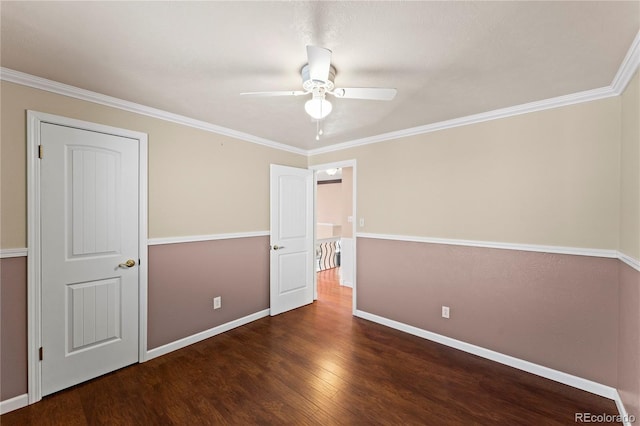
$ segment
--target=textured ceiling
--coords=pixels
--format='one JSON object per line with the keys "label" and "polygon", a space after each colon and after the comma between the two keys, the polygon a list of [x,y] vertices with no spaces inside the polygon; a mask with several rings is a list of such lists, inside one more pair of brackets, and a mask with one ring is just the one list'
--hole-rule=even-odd
{"label": "textured ceiling", "polygon": [[[640,27],[640,2],[167,2],[1,2],[0,66],[189,117],[307,150],[582,91],[609,86]],[[315,141],[316,124],[304,112],[305,97],[240,98],[240,91],[301,90],[300,68],[306,63],[306,44],[322,46],[333,50],[332,64],[337,68],[336,85],[342,87],[396,87],[399,95],[389,102],[329,98],[335,109],[323,122],[324,137]]]}

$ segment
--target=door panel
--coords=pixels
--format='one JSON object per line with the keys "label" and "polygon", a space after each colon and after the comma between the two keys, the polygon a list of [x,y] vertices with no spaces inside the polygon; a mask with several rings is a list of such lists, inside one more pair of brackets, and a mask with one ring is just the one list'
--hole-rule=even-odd
{"label": "door panel", "polygon": [[279,293],[277,294],[284,295],[292,291],[303,290],[306,284],[306,280],[299,278],[305,276],[308,259],[305,252],[296,252],[298,253],[286,254],[279,254]]}
{"label": "door panel", "polygon": [[[40,130],[44,157],[40,160],[41,186],[41,297],[43,358],[42,363],[42,395],[46,395],[138,361],[139,278],[137,265],[139,257],[138,161],[139,149],[137,140],[42,122]],[[122,265],[128,258],[136,261],[133,267]]]}
{"label": "door panel", "polygon": [[275,165],[271,165],[271,271],[270,310],[272,316],[313,302],[313,173],[309,170]]}
{"label": "door panel", "polygon": [[120,322],[121,316],[120,308],[121,280],[116,278],[84,283],[71,284],[67,286],[68,302],[68,309],[67,316],[70,329],[68,335],[72,337],[69,340],[70,346],[67,350],[68,354],[99,344],[121,338]]}
{"label": "door panel", "polygon": [[121,155],[117,152],[81,146],[79,147],[69,147],[69,169],[67,173],[72,177],[68,182],[72,215],[68,218],[71,222],[69,229],[71,240],[69,245],[72,249],[72,255],[81,255],[118,252],[120,217],[116,196],[119,191],[118,183],[116,178],[119,174]]}

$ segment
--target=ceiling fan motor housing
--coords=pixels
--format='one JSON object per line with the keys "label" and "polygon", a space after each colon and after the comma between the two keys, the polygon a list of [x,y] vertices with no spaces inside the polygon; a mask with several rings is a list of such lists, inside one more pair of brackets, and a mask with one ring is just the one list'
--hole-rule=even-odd
{"label": "ceiling fan motor housing", "polygon": [[303,87],[305,91],[312,92],[316,89],[320,88],[324,88],[324,91],[332,91],[334,87],[334,82],[336,70],[333,66],[330,66],[329,73],[327,81],[315,80],[310,79],[309,64],[305,64],[301,70],[301,74],[303,83]]}

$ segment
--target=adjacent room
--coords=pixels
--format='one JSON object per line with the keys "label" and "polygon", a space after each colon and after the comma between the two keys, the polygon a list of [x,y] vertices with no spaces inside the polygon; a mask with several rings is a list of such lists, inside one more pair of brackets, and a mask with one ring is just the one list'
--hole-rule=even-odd
{"label": "adjacent room", "polygon": [[525,2],[274,2],[24,2],[0,1],[0,422],[6,424],[126,424],[570,424],[589,422],[634,424],[640,412],[640,1]]}

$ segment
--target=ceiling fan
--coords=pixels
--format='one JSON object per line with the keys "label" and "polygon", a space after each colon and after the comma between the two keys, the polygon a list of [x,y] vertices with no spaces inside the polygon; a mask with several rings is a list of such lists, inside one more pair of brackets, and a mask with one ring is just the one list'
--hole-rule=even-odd
{"label": "ceiling fan", "polygon": [[335,88],[334,82],[336,70],[331,64],[331,50],[316,46],[306,45],[308,62],[301,70],[302,84],[303,90],[287,91],[247,92],[240,94],[244,96],[262,97],[279,96],[298,96],[311,94],[312,98],[305,103],[305,111],[313,118],[320,121],[332,112],[332,105],[326,98],[327,93],[337,98],[373,100],[381,100],[388,101],[393,99],[398,91],[394,88]]}

